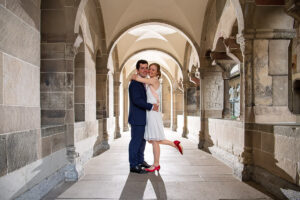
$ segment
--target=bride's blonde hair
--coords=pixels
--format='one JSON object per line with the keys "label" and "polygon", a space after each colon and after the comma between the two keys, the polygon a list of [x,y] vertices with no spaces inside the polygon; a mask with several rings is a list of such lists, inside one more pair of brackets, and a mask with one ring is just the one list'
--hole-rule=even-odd
{"label": "bride's blonde hair", "polygon": [[149,69],[152,65],[156,66],[157,70],[157,74],[159,80],[161,76],[160,65],[157,63],[152,63],[149,65]]}

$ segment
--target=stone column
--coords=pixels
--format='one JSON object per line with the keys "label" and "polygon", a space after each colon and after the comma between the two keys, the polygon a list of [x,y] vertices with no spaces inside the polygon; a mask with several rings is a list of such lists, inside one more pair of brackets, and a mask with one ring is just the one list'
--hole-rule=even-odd
{"label": "stone column", "polygon": [[187,100],[188,96],[187,95],[188,84],[189,83],[185,82],[183,84],[184,93],[183,108],[183,114],[184,122],[182,134],[182,137],[187,138],[188,138],[188,123],[187,119],[188,115],[187,104]]}
{"label": "stone column", "polygon": [[123,111],[123,131],[127,131],[129,130],[128,123],[128,102],[129,104],[128,99],[128,85],[125,85],[123,89],[124,93],[123,91],[123,103],[124,101],[123,106],[124,110]]}
{"label": "stone column", "polygon": [[103,150],[109,149],[108,139],[107,124],[107,119],[109,116],[107,106],[108,108],[108,70],[106,64],[107,60],[107,56],[105,55],[101,55],[103,56],[97,56],[96,61],[96,117],[98,121],[99,128],[98,129],[98,139],[97,139],[100,143],[100,145],[99,152]]}
{"label": "stone column", "polygon": [[178,94],[177,88],[176,90],[174,87],[172,96],[173,100],[173,110],[172,114],[173,116],[172,121],[173,119],[172,126],[172,130],[176,132],[177,130],[177,110],[176,106],[177,98],[177,92]]}
{"label": "stone column", "polygon": [[114,77],[114,107],[115,123],[115,128],[114,139],[120,138],[121,137],[120,130],[119,120],[120,116],[120,109],[119,100],[120,102],[119,95],[119,90],[121,83],[119,80],[119,73],[115,73],[117,74]]}

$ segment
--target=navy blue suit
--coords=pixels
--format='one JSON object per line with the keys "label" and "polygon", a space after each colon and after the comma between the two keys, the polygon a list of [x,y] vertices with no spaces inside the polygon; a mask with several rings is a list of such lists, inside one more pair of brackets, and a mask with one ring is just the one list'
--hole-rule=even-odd
{"label": "navy blue suit", "polygon": [[129,86],[129,94],[130,104],[128,121],[131,126],[131,140],[129,146],[129,157],[130,167],[134,167],[144,162],[144,153],[146,142],[144,138],[145,127],[146,123],[146,110],[151,110],[153,105],[147,102],[147,97],[145,88],[143,84],[139,82],[132,80]]}

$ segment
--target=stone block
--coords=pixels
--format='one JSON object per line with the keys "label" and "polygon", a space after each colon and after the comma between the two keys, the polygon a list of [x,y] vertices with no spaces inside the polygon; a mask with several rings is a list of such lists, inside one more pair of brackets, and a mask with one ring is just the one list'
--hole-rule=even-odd
{"label": "stone block", "polygon": [[67,73],[66,76],[66,91],[73,92],[74,78],[74,77],[73,73]]}
{"label": "stone block", "polygon": [[72,74],[58,73],[42,73],[41,76],[41,91],[67,91],[72,92],[73,90],[73,76]]}
{"label": "stone block", "polygon": [[50,1],[42,1],[41,4],[41,9],[61,9],[65,6],[64,2],[66,1],[56,0],[52,0]]}
{"label": "stone block", "polygon": [[73,43],[71,44],[66,44],[65,49],[65,58],[68,59],[73,59],[75,55],[73,54],[75,53],[73,49],[74,47],[73,48]]}
{"label": "stone block", "polygon": [[11,12],[7,10],[1,6],[0,9],[0,48],[7,53],[19,58],[32,64],[36,66],[40,66],[40,32],[35,30],[30,26],[25,23],[21,19],[17,17]]}
{"label": "stone block", "polygon": [[65,44],[63,43],[41,43],[41,59],[64,59],[65,52]]}
{"label": "stone block", "polygon": [[261,149],[261,133],[258,131],[252,131],[252,140],[253,148],[260,149]]}
{"label": "stone block", "polygon": [[12,133],[14,134],[10,134],[7,136],[6,145],[7,149],[11,149],[7,153],[8,168],[8,172],[11,172],[24,166],[29,164],[37,159],[37,142],[39,142],[37,139],[37,134],[40,134],[40,132],[36,130],[29,130],[31,131]]}
{"label": "stone block", "polygon": [[74,137],[74,124],[67,124],[66,127],[66,144],[67,146],[74,145],[75,138]]}
{"label": "stone block", "polygon": [[7,174],[7,159],[6,142],[6,135],[0,135],[0,177]]}
{"label": "stone block", "polygon": [[75,103],[80,103],[84,104],[85,102],[85,87],[75,87],[75,92],[74,99]]}
{"label": "stone block", "polygon": [[288,137],[280,135],[275,135],[274,144],[274,154],[277,160],[278,159],[288,159],[295,162],[295,163],[297,162],[297,158],[296,153],[297,155],[296,149],[295,138],[293,137]]}
{"label": "stone block", "polygon": [[269,61],[268,52],[268,47],[269,41],[267,40],[255,40],[254,43],[254,51],[253,55],[254,59],[253,63],[254,69],[254,85],[255,105],[272,105],[272,77],[268,75],[268,65]]}
{"label": "stone block", "polygon": [[289,45],[290,41],[288,40],[270,40],[269,43],[269,74],[272,75],[288,75],[288,59]]}
{"label": "stone block", "polygon": [[74,103],[74,93],[67,93],[66,96],[66,109],[73,109]]}
{"label": "stone block", "polygon": [[40,128],[40,122],[41,124],[40,115],[40,108],[38,107],[26,107],[8,106],[8,107],[0,105],[0,134],[3,133],[13,132]]}
{"label": "stone block", "polygon": [[52,137],[52,153],[57,151],[61,149],[66,147],[65,143],[66,145],[66,142],[65,133],[58,133],[60,134],[56,134],[50,137]]}
{"label": "stone block", "polygon": [[54,125],[56,126],[51,126],[43,127],[41,131],[42,133],[42,137],[46,137],[57,134],[58,133],[62,133],[66,132],[66,126],[64,125]]}
{"label": "stone block", "polygon": [[84,86],[85,84],[85,73],[84,69],[80,69],[76,68],[75,71],[75,85],[78,86]]}
{"label": "stone block", "polygon": [[76,122],[80,121],[84,121],[85,119],[85,105],[83,104],[75,104],[75,120]]}
{"label": "stone block", "polygon": [[287,15],[282,7],[283,6],[257,6],[255,9],[255,13],[253,21],[254,23],[254,27],[252,28],[259,29],[289,29],[293,27],[293,18]]}
{"label": "stone block", "polygon": [[275,139],[274,134],[262,133],[261,134],[261,148],[262,150],[271,154],[274,154],[274,149]]}
{"label": "stone block", "polygon": [[258,128],[255,130],[263,131],[261,132],[273,133],[274,132],[274,128],[272,124],[256,124],[254,125]]}
{"label": "stone block", "polygon": [[38,30],[40,30],[40,1],[34,0],[8,0],[10,1],[6,1],[6,8],[10,10],[17,16],[23,20],[31,26],[37,29]]}
{"label": "stone block", "polygon": [[39,85],[40,73],[39,68],[21,61],[9,56],[5,55],[4,58],[4,67],[3,71],[4,75],[4,104],[7,105],[30,106],[40,106],[40,94]]}
{"label": "stone block", "polygon": [[41,29],[42,41],[53,42],[64,42],[66,39],[66,20],[61,20],[66,18],[65,17],[65,9],[61,9],[57,10],[53,9],[49,10],[44,10],[42,9],[41,14],[41,18],[43,19],[41,22]]}
{"label": "stone block", "polygon": [[0,52],[0,104],[3,104],[3,94],[4,96],[3,91],[3,86],[4,88],[3,84],[3,80],[4,76],[3,71],[3,54],[4,53]]}
{"label": "stone block", "polygon": [[66,104],[66,95],[63,93],[57,93],[51,92],[53,93],[41,93],[41,107],[44,111],[45,109],[62,110],[66,108],[65,102]]}
{"label": "stone block", "polygon": [[44,137],[46,138],[42,138],[42,158],[43,158],[51,154],[52,150],[51,149],[52,145],[51,141],[51,137]]}
{"label": "stone block", "polygon": [[64,124],[65,120],[66,111],[64,110],[41,110],[41,116],[42,126],[47,125],[60,125]]}
{"label": "stone block", "polygon": [[272,80],[273,86],[273,105],[276,106],[288,106],[288,77],[286,76],[273,76],[273,82]]}
{"label": "stone block", "polygon": [[74,110],[72,109],[70,110],[66,110],[65,123],[68,124],[74,123],[75,119],[74,114]]}
{"label": "stone block", "polygon": [[41,72],[73,72],[73,62],[68,60],[41,60]]}
{"label": "stone block", "polygon": [[86,123],[84,122],[79,122],[75,124],[75,128],[74,132],[75,138],[75,142],[78,142],[87,138],[88,136],[88,132],[86,130]]}
{"label": "stone block", "polygon": [[0,0],[0,5],[4,6],[5,8],[5,1],[7,0]]}

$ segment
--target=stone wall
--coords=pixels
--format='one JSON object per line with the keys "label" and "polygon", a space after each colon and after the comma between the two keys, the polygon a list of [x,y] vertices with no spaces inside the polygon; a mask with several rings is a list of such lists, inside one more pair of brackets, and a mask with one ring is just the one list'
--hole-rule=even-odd
{"label": "stone wall", "polygon": [[299,191],[300,181],[299,183],[300,151],[299,140],[300,132],[300,126],[284,125],[256,124],[246,124],[246,134],[249,138],[248,142],[252,149],[252,166],[253,166],[251,178],[257,182],[265,186],[270,191],[277,196],[282,198],[286,198],[281,188],[288,189],[291,191]]}
{"label": "stone wall", "polygon": [[249,180],[249,173],[245,167],[248,162],[248,158],[247,145],[246,141],[247,139],[244,133],[244,123],[240,121],[233,120],[219,119],[215,119],[209,118],[206,126],[209,127],[205,131],[204,135],[205,139],[204,148],[210,152],[215,156],[224,162],[233,169],[233,173],[234,173],[236,177],[242,180]]}
{"label": "stone wall", "polygon": [[[1,1],[0,6],[0,93],[0,133],[1,141],[0,172],[0,176],[3,176],[29,164],[41,157],[40,104],[39,80],[40,78],[40,1],[32,1],[28,2],[28,6],[24,7],[22,3],[18,1]],[[9,150],[14,149],[14,151]]]}
{"label": "stone wall", "polygon": [[[50,122],[49,117],[45,120],[41,120],[41,110],[47,110],[55,106],[58,108],[65,107],[68,97],[54,91],[53,96],[49,97],[48,93],[39,93],[45,88],[45,84],[40,86],[40,79],[44,80],[44,76],[40,72],[50,72],[57,66],[62,66],[62,70],[67,70],[70,65],[65,61],[60,62],[52,60],[48,62],[39,60],[52,55],[62,55],[66,46],[48,46],[53,50],[53,54],[41,54],[41,26],[41,1],[29,1],[25,2],[12,0],[13,1],[0,1],[0,86],[0,153],[0,199],[14,199],[26,191],[28,191],[47,177],[66,165],[65,136],[65,126],[41,128],[41,121],[45,121]],[[63,180],[63,176],[61,179],[51,179],[47,182],[50,187]],[[38,196],[48,192],[48,189],[42,188]],[[52,116],[60,113],[52,112]],[[48,84],[52,83],[50,78]],[[62,88],[60,84],[57,88]]]}

